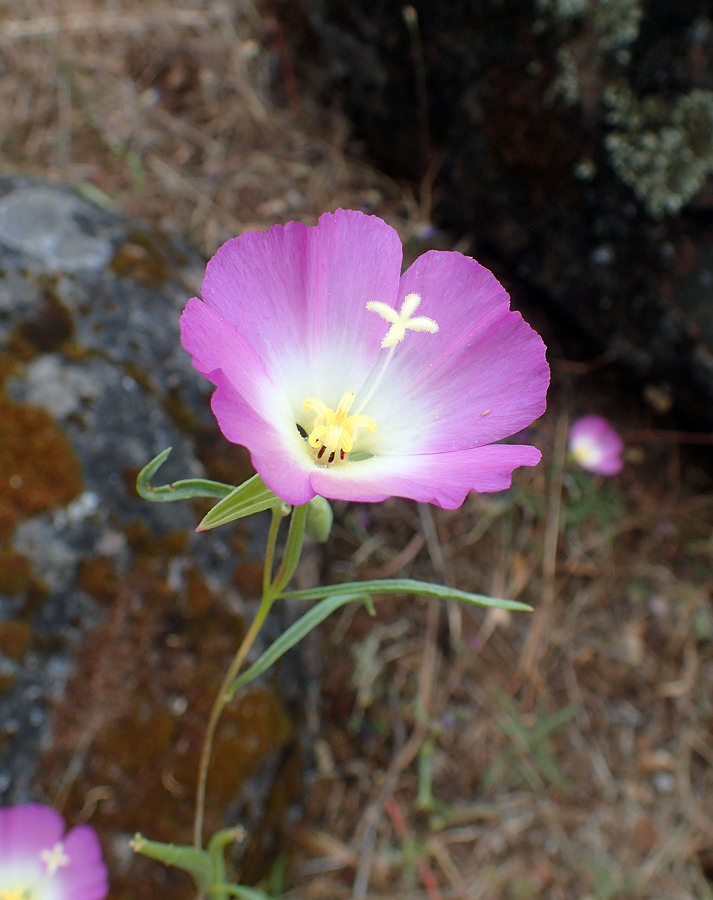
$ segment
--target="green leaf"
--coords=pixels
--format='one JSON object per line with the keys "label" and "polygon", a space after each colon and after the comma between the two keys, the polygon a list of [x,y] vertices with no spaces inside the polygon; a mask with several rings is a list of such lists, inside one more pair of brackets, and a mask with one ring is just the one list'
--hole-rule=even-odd
{"label": "green leaf", "polygon": [[[211,859],[212,869],[212,881],[222,884],[226,879],[226,870],[224,852],[228,844],[241,840],[244,835],[243,828],[239,827],[229,827],[221,829],[214,834],[208,842],[207,851]],[[217,895],[220,896],[219,890]]]}
{"label": "green leaf", "polygon": [[230,493],[217,503],[208,513],[197,527],[196,531],[204,531],[253,514],[265,510],[279,506],[284,505],[284,501],[279,498],[267,487],[259,476],[255,475],[239,486],[231,489]]}
{"label": "green leaf", "polygon": [[247,669],[234,680],[226,693],[231,697],[238,688],[253,680],[265,671],[338,608],[356,600],[366,601],[368,597],[363,591],[358,593],[333,594],[315,605],[298,620],[282,633],[272,645]]}
{"label": "green leaf", "polygon": [[156,502],[170,502],[199,497],[225,497],[234,490],[234,486],[204,479],[193,479],[183,480],[157,487],[152,487],[150,483],[152,479],[168,457],[172,448],[168,447],[158,455],[141,470],[137,478],[137,492],[144,499]]}
{"label": "green leaf", "polygon": [[309,504],[304,504],[293,508],[281,566],[275,577],[272,588],[275,596],[279,596],[281,592],[288,584],[295,572],[302,552],[306,521],[308,516]]}
{"label": "green leaf", "polygon": [[432,596],[490,608],[499,608],[516,611],[532,611],[532,607],[522,602],[490,597],[483,595],[471,593],[442,585],[411,579],[376,579],[320,587],[302,590],[288,591],[281,594],[281,599],[294,600],[312,600],[343,593],[399,593]]}
{"label": "green leaf", "polygon": [[137,833],[129,844],[133,851],[168,865],[182,869],[192,876],[199,890],[206,891],[214,880],[213,865],[209,853],[193,846],[169,844],[149,840]]}

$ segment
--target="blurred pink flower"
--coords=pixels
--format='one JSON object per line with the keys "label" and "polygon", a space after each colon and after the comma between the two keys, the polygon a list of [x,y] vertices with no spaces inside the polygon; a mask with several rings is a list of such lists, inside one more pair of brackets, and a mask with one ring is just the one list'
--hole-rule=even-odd
{"label": "blurred pink flower", "polygon": [[87,826],[77,826],[66,833],[62,817],[53,808],[33,804],[0,809],[0,900],[104,900],[108,892],[107,871],[102,859],[100,844],[94,830]]}
{"label": "blurred pink flower", "polygon": [[402,246],[396,231],[380,219],[353,210],[324,214],[313,228],[294,222],[259,233],[247,233],[224,244],[208,264],[199,299],[190,300],[182,317],[182,340],[197,370],[217,385],[211,405],[225,438],[249,448],[255,469],[276,495],[296,506],[316,496],[357,501],[377,501],[396,495],[455,509],[470,491],[497,491],[509,487],[514,467],[536,465],[542,454],[532,446],[494,443],[524,428],[545,411],[549,372],[542,340],[509,305],[508,295],[492,274],[473,259],[456,252],[428,251],[401,276]]}
{"label": "blurred pink flower", "polygon": [[622,455],[624,447],[623,440],[608,420],[600,416],[590,415],[579,418],[570,427],[568,442],[570,453],[577,464],[586,470],[598,474],[609,476],[619,473],[623,467]]}

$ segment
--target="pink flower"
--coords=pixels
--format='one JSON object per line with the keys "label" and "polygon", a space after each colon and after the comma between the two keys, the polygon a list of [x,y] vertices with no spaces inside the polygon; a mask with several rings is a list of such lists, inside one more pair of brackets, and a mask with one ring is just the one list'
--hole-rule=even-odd
{"label": "pink flower", "polygon": [[104,900],[108,892],[107,870],[102,860],[100,845],[94,830],[87,826],[74,827],[66,835],[62,817],[52,808],[33,804],[0,809],[0,900]]}
{"label": "pink flower", "polygon": [[589,415],[580,418],[573,423],[570,429],[568,441],[570,453],[576,462],[584,469],[594,473],[608,476],[618,474],[623,466],[622,454],[624,447],[623,440],[606,418],[594,415]]}
{"label": "pink flower", "polygon": [[497,491],[509,487],[514,467],[536,465],[542,454],[532,446],[494,443],[525,428],[545,410],[549,374],[543,341],[509,306],[509,297],[493,275],[474,260],[455,252],[427,251],[401,276],[402,248],[396,231],[380,219],[353,210],[324,214],[315,228],[292,222],[263,233],[247,233],[224,244],[208,264],[199,299],[190,300],[181,319],[183,346],[192,354],[194,367],[216,385],[211,405],[225,438],[249,448],[255,469],[276,495],[296,506],[316,496],[357,501],[378,501],[394,495],[456,508],[470,491]]}

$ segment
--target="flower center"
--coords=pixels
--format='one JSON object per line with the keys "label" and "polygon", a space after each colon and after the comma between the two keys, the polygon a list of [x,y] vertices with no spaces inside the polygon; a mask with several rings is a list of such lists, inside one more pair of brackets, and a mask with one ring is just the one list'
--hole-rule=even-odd
{"label": "flower center", "polygon": [[38,892],[43,892],[44,886],[51,880],[58,870],[70,864],[71,858],[65,853],[63,842],[58,842],[50,849],[44,849],[39,852],[39,859],[44,867],[44,874],[35,880],[36,884],[7,887],[0,887],[0,900],[35,900],[38,896]]}
{"label": "flower center", "polygon": [[344,461],[353,448],[357,431],[361,428],[370,433],[377,430],[376,420],[361,413],[378,387],[399,343],[403,341],[407,331],[435,333],[439,330],[437,323],[429,317],[412,315],[421,303],[421,295],[414,293],[406,295],[399,311],[380,301],[368,301],[365,309],[376,313],[387,321],[389,328],[381,343],[382,348],[388,350],[382,365],[375,366],[364,384],[357,412],[349,415],[356,396],[353,392],[345,392],[340,399],[336,412],[318,398],[308,397],[303,403],[303,409],[317,413],[317,417],[309,433],[297,426],[314,451],[318,464],[327,466]]}
{"label": "flower center", "polygon": [[335,462],[342,462],[353,448],[356,432],[362,427],[368,432],[374,432],[378,425],[373,418],[363,415],[348,415],[355,398],[354,392],[344,392],[336,411],[326,406],[323,401],[312,397],[306,399],[303,404],[304,410],[317,412],[317,418],[307,438],[308,444],[316,453],[316,460],[323,465],[330,465]]}

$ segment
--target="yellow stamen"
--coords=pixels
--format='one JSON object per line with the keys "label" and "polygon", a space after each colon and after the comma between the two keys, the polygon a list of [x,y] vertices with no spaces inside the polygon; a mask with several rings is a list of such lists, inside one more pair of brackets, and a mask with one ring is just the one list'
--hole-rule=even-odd
{"label": "yellow stamen", "polygon": [[321,464],[328,465],[343,460],[353,449],[356,431],[362,427],[368,432],[374,432],[378,425],[373,418],[363,415],[348,415],[355,398],[355,393],[345,392],[340,400],[336,412],[326,406],[323,401],[312,397],[306,399],[303,404],[304,410],[317,412],[317,418],[308,437],[308,445],[317,452],[317,459]]}
{"label": "yellow stamen", "polygon": [[422,332],[436,333],[439,329],[438,324],[429,317],[424,316],[412,317],[421,302],[421,296],[416,293],[409,293],[404,299],[401,308],[398,312],[387,304],[379,301],[369,301],[366,305],[367,310],[375,312],[391,324],[381,343],[382,348],[392,347],[404,339],[407,330]]}

